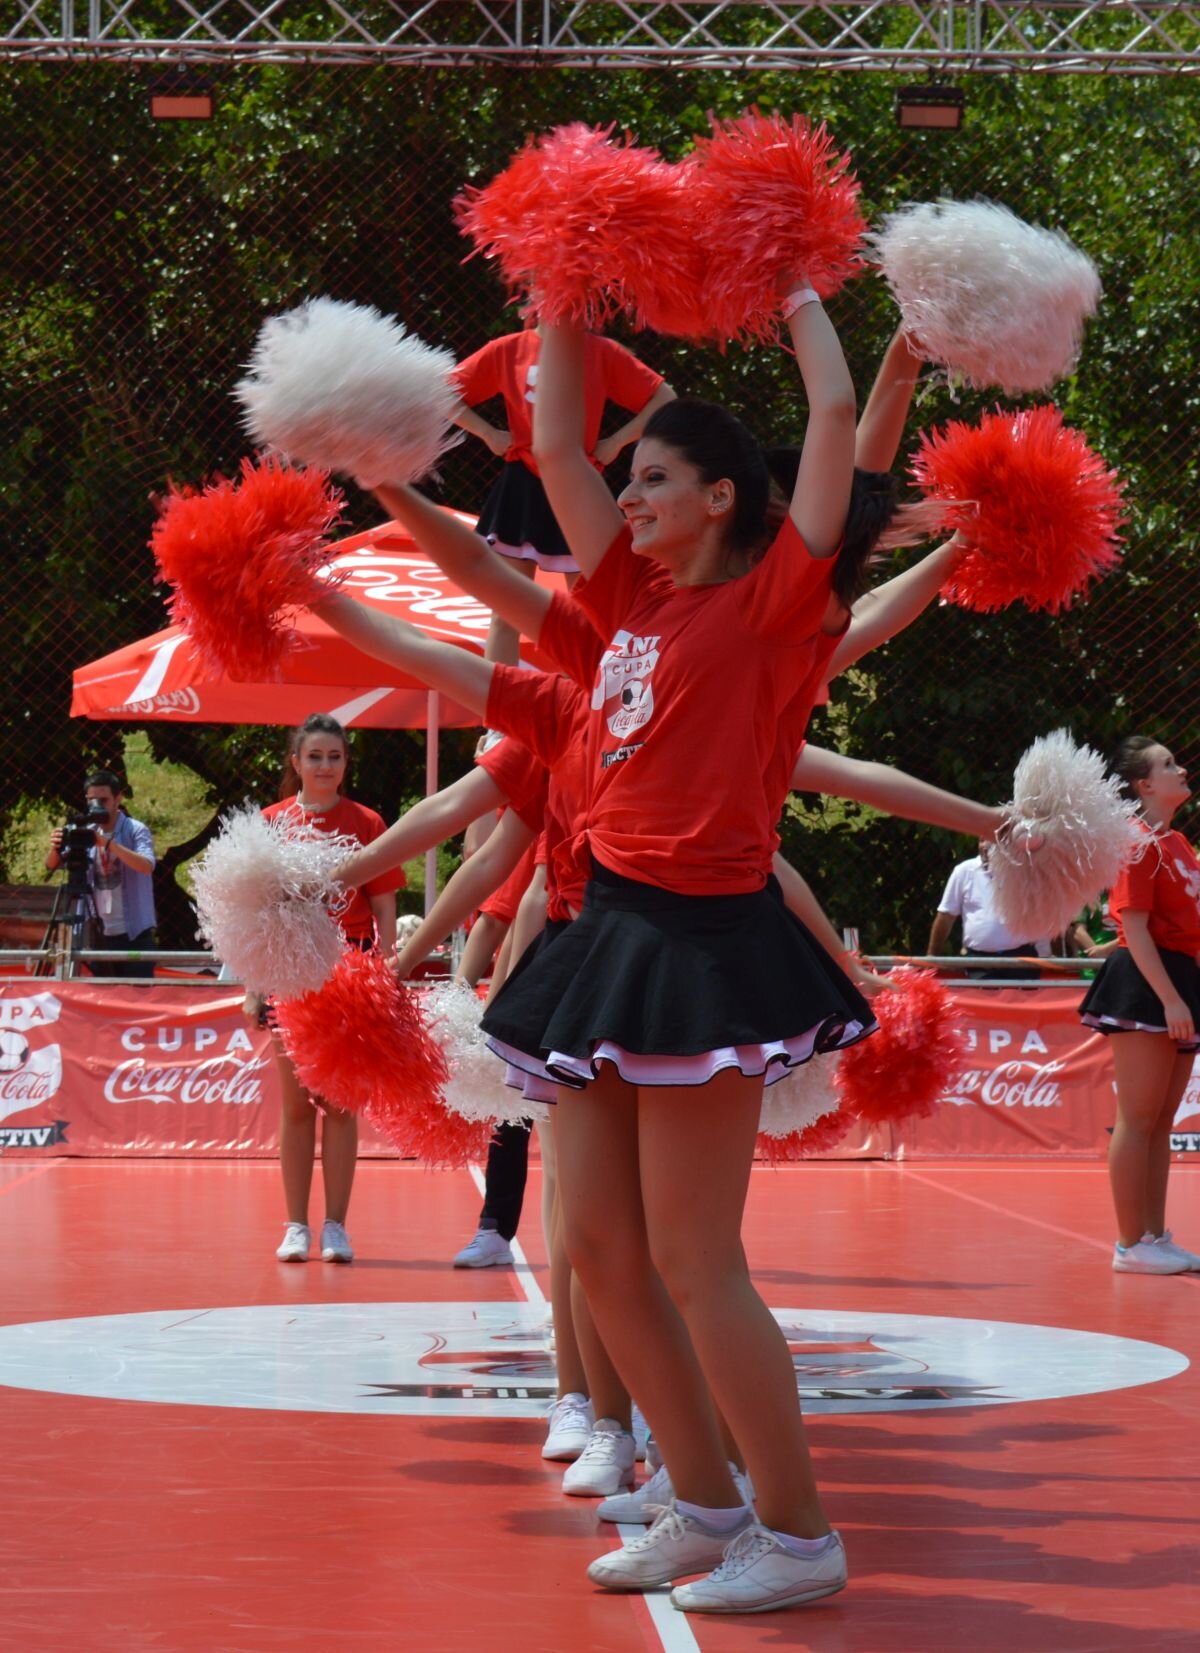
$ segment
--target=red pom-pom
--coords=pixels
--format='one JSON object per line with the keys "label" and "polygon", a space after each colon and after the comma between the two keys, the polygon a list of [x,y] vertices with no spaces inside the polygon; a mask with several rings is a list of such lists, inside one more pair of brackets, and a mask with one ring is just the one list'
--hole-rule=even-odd
{"label": "red pom-pom", "polygon": [[428,1101],[409,1108],[387,1133],[403,1158],[415,1158],[431,1168],[460,1169],[485,1159],[489,1145],[495,1133],[495,1122],[470,1119],[448,1108],[439,1101]]}
{"label": "red pom-pom", "polygon": [[897,990],[878,994],[871,1004],[880,1025],[878,1031],[842,1052],[835,1080],[845,1111],[869,1123],[884,1123],[931,1115],[944,1091],[964,1066],[965,1052],[959,1032],[960,1013],[934,971],[901,968],[890,975]]}
{"label": "red pom-pom", "polygon": [[858,206],[859,188],[847,154],[838,151],[824,123],[814,126],[802,117],[763,116],[753,111],[736,119],[714,124],[712,137],[697,139],[695,154],[697,189],[692,223],[705,251],[704,306],[709,329],[725,339],[743,335],[769,342],[779,334],[780,278],[804,277],[823,298],[835,292],[863,265],[859,251],[867,226]]}
{"label": "red pom-pom", "polygon": [[202,491],[172,490],[149,541],[162,579],[172,586],[171,618],[185,629],[209,670],[243,681],[272,681],[279,676],[279,662],[292,641],[286,614],[329,594],[330,584],[315,577],[325,558],[325,536],[342,511],[342,495],[330,487],[327,473],[293,468],[271,460],[243,461],[239,483],[221,478]]}
{"label": "red pom-pom", "polygon": [[703,278],[703,255],[690,220],[684,174],[664,162],[656,151],[612,138],[612,131],[574,123],[531,141],[487,187],[463,190],[454,204],[459,226],[481,252],[497,261],[504,284],[525,296],[524,313],[551,324],[567,320],[591,329],[603,328],[618,312],[626,309],[638,324],[691,335],[700,326],[691,309]]}
{"label": "red pom-pom", "polygon": [[1120,480],[1052,405],[1044,405],[1014,413],[987,413],[976,427],[953,421],[942,431],[926,432],[912,464],[912,474],[928,498],[947,501],[944,525],[957,529],[969,548],[957,563],[942,593],[951,603],[980,612],[996,611],[1019,599],[1031,609],[1058,613],[1119,562],[1119,530],[1124,521]]}
{"label": "red pom-pom", "polygon": [[449,1076],[445,1057],[423,1022],[416,999],[402,988],[379,954],[348,949],[322,989],[295,999],[277,1001],[275,1011],[281,1040],[302,1085],[335,1107],[362,1115],[403,1153],[417,1153],[414,1142],[426,1143],[429,1116],[436,1110],[446,1112],[439,1098]]}
{"label": "red pom-pom", "polygon": [[813,1157],[829,1151],[844,1139],[854,1124],[854,1118],[843,1105],[822,1115],[807,1127],[784,1136],[772,1136],[762,1132],[757,1136],[756,1155],[773,1166]]}

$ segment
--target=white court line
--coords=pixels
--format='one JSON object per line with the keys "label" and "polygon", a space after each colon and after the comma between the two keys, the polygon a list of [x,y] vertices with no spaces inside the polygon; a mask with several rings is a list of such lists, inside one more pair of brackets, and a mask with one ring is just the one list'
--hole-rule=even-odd
{"label": "white court line", "polygon": [[[687,1616],[671,1605],[669,1588],[644,1592],[642,1597],[665,1653],[701,1653],[698,1645]],[[644,1525],[619,1523],[616,1528],[625,1544],[644,1535],[647,1529]]]}
{"label": "white court line", "polygon": [[[686,1617],[671,1605],[668,1590],[648,1592],[642,1597],[665,1653],[701,1653]],[[544,1307],[546,1299],[516,1238],[510,1242],[515,1261],[518,1279],[528,1301]],[[646,1530],[645,1526],[632,1524],[618,1524],[617,1529],[624,1543],[643,1535]],[[481,1195],[485,1194],[485,1178],[479,1167],[473,1163],[467,1168]]]}
{"label": "white court line", "polygon": [[[510,1243],[510,1248],[513,1254],[516,1274],[527,1301],[543,1308],[547,1306],[547,1300],[541,1289],[525,1254],[515,1236]],[[478,1165],[472,1164],[467,1168],[481,1196],[486,1194],[486,1186],[484,1176]]]}

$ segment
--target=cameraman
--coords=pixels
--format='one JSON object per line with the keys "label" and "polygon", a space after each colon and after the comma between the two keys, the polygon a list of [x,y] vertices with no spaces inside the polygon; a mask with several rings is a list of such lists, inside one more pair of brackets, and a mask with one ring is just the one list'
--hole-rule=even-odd
{"label": "cameraman", "polygon": [[[99,932],[89,939],[93,949],[148,950],[156,947],[152,874],[156,861],[150,829],[124,812],[122,781],[112,770],[97,770],[86,779],[87,825],[93,830],[94,842],[88,851],[87,883],[95,904]],[[155,974],[153,961],[91,961],[91,969],[94,975],[150,978]],[[62,849],[66,828],[55,828],[45,864],[53,872],[62,865]]]}

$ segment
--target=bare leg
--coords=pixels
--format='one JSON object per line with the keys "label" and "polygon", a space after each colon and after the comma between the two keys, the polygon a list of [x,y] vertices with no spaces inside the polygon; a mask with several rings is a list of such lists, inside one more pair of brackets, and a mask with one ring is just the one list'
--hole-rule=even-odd
{"label": "bare leg", "polygon": [[556,1220],[557,1190],[557,1159],[555,1141],[554,1120],[546,1122],[537,1122],[535,1128],[537,1132],[542,1166],[541,1217],[544,1245],[547,1257],[551,1256]]}
{"label": "bare leg", "polygon": [[327,1107],[323,1113],[321,1154],[327,1220],[345,1224],[357,1161],[358,1121],[353,1113]]}
{"label": "bare leg", "polygon": [[1151,1135],[1149,1151],[1146,1202],[1148,1231],[1158,1236],[1166,1230],[1167,1185],[1171,1166],[1170,1142],[1175,1116],[1190,1079],[1195,1058],[1193,1053],[1177,1052],[1162,1109]]}
{"label": "bare leg", "polygon": [[651,1261],[646,1235],[638,1162],[638,1099],[636,1091],[607,1069],[581,1093],[561,1089],[556,1120],[560,1198],[569,1255],[587,1297],[597,1329],[618,1372],[650,1421],[680,1498],[707,1508],[734,1508],[740,1501],[733,1485],[710,1397],[682,1320]]}
{"label": "bare leg", "polygon": [[[800,1410],[794,1367],[780,1328],[751,1283],[740,1234],[761,1102],[762,1081],[748,1080],[734,1069],[695,1089],[658,1088],[640,1091],[638,1112],[642,1190],[650,1252],[690,1335],[711,1394],[744,1452],[762,1521],[775,1530],[815,1539],[831,1530],[820,1504]],[[664,1456],[674,1477],[668,1442]]]}
{"label": "bare leg", "polygon": [[280,1145],[280,1163],[288,1221],[307,1225],[309,1200],[315,1158],[317,1113],[306,1090],[299,1084],[292,1066],[275,1037],[273,1043],[281,1090]]}
{"label": "bare leg", "polygon": [[[487,660],[514,665],[519,663],[520,633],[497,614],[493,613],[484,654]],[[536,574],[536,564],[530,560],[515,558],[505,558],[506,565],[532,580]]]}
{"label": "bare leg", "polygon": [[580,1281],[572,1271],[570,1303],[575,1338],[587,1377],[586,1391],[592,1399],[595,1417],[615,1420],[628,1432],[632,1427],[632,1412],[630,1396],[619,1376],[598,1333]]}
{"label": "bare leg", "polygon": [[569,1394],[589,1395],[588,1374],[585,1370],[574,1330],[571,1296],[572,1273],[566,1250],[560,1213],[555,1209],[550,1256],[551,1296],[553,1310],[555,1358],[559,1398]]}
{"label": "bare leg", "polygon": [[505,921],[489,913],[480,912],[470,932],[459,964],[458,975],[474,987],[491,968],[496,954],[504,942],[510,927]]}
{"label": "bare leg", "polygon": [[1152,1143],[1174,1084],[1178,1059],[1177,1047],[1167,1034],[1131,1032],[1111,1036],[1117,1091],[1117,1114],[1109,1150],[1109,1176],[1121,1245],[1134,1246],[1149,1229],[1152,1217],[1161,1217],[1165,1201],[1165,1176],[1160,1167],[1154,1174],[1161,1193],[1161,1204],[1153,1213],[1150,1206]]}

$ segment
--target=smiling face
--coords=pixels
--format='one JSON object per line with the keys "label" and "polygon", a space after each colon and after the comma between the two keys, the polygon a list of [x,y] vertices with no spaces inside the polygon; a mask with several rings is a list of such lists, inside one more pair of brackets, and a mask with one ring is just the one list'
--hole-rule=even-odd
{"label": "smiling face", "polygon": [[297,751],[291,755],[291,761],[300,781],[300,792],[305,800],[316,803],[332,801],[339,794],[345,775],[347,764],[347,754],[344,742],[335,735],[317,732],[303,736]]}
{"label": "smiling face", "polygon": [[617,500],[630,528],[632,550],[673,570],[688,568],[706,545],[721,539],[733,505],[733,484],[726,479],[706,483],[698,470],[667,442],[645,437],[634,450],[630,481]]}
{"label": "smiling face", "polygon": [[1148,749],[1146,756],[1149,762],[1149,774],[1135,782],[1138,795],[1143,804],[1153,806],[1163,819],[1167,819],[1191,797],[1186,769],[1178,763],[1170,750],[1160,744]]}

